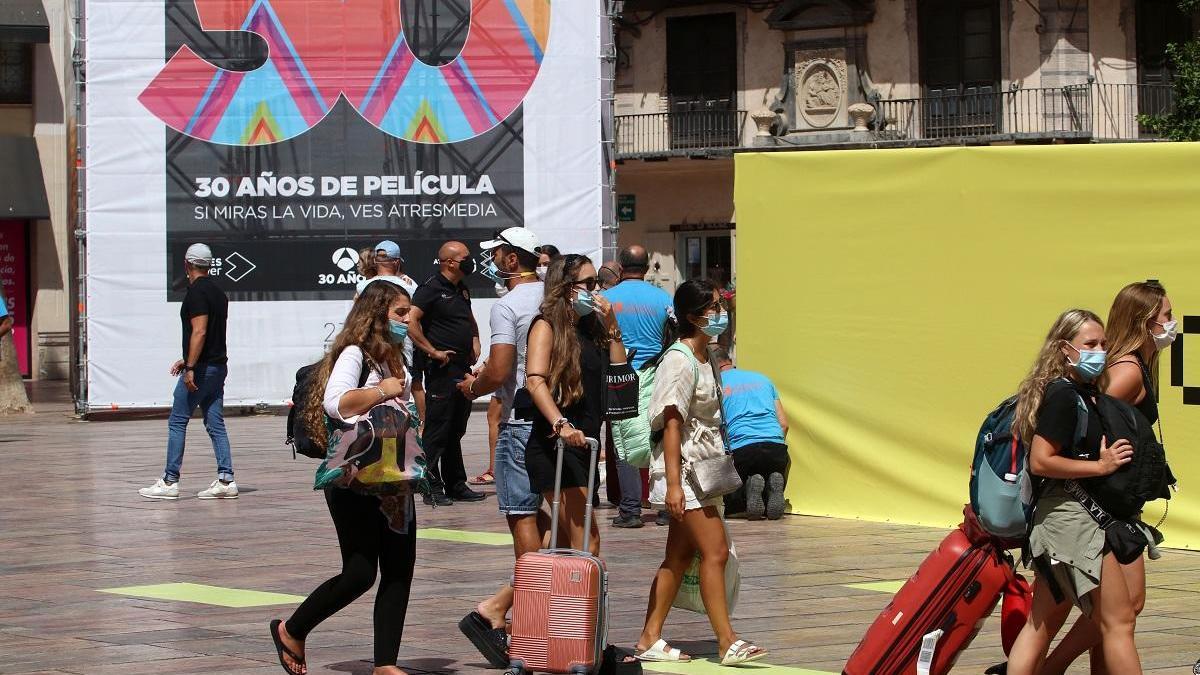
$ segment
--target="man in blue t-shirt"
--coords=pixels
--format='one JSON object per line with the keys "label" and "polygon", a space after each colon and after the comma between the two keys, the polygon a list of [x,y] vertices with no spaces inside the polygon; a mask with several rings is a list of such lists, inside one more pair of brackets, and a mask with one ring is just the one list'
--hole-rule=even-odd
{"label": "man in blue t-shirt", "polygon": [[[662,350],[664,327],[672,311],[672,298],[666,292],[643,280],[649,269],[649,256],[644,246],[632,245],[620,251],[618,259],[621,269],[620,282],[602,293],[612,306],[627,350],[637,350],[630,362],[633,367],[639,369]],[[612,523],[615,527],[632,528],[642,527],[641,512],[643,478],[638,470],[617,458],[615,465],[620,494],[619,514]],[[610,430],[608,438],[609,453],[615,455]],[[668,521],[660,514],[658,522],[665,525]]]}
{"label": "man in blue t-shirt", "polygon": [[774,386],[766,376],[752,371],[736,369],[726,350],[718,347],[713,349],[713,356],[721,370],[724,418],[727,426],[729,443],[736,469],[743,480],[744,488],[725,498],[726,512],[730,514],[745,513],[750,520],[760,520],[764,515],[771,520],[780,519],[784,510],[784,492],[789,462],[786,440],[788,422]]}

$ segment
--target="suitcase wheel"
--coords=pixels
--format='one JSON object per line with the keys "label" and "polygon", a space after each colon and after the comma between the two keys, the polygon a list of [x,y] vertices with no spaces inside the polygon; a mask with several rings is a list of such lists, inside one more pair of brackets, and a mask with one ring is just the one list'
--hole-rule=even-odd
{"label": "suitcase wheel", "polygon": [[528,671],[525,670],[522,666],[518,665],[512,665],[505,673],[505,675],[528,675]]}

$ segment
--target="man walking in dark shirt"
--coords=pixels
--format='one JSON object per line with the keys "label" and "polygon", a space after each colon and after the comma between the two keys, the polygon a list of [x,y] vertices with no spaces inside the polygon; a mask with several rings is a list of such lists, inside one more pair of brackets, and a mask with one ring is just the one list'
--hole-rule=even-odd
{"label": "man walking in dark shirt", "polygon": [[471,411],[471,403],[456,387],[470,372],[480,353],[480,340],[477,325],[472,312],[470,294],[463,280],[475,271],[476,263],[465,243],[452,241],[442,245],[438,255],[439,272],[419,287],[412,300],[410,315],[410,336],[416,349],[426,354],[424,380],[426,396],[426,415],[422,435],[432,490],[425,500],[429,504],[448,505],[456,501],[480,501],[485,496],[468,488],[461,444]]}
{"label": "man walking in dark shirt", "polygon": [[227,369],[226,327],[228,315],[228,298],[208,275],[214,258],[208,245],[196,243],[189,247],[185,256],[185,266],[189,287],[181,306],[180,314],[182,326],[182,358],[170,368],[171,375],[178,376],[168,427],[167,463],[163,476],[153,486],[139,490],[141,496],[153,499],[178,499],[180,472],[183,458],[187,425],[196,407],[201,408],[205,427],[212,442],[217,462],[218,478],[196,496],[202,499],[230,499],[238,497],[238,489],[234,480],[230,445],[223,417],[223,398]]}

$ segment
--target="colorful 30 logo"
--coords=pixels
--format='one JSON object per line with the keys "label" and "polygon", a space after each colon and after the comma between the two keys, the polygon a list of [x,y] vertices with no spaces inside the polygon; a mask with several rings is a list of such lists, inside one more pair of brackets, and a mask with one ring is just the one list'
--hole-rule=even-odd
{"label": "colorful 30 logo", "polygon": [[250,72],[223,71],[183,46],[138,98],[142,104],[169,127],[194,138],[227,145],[254,145],[278,142],[304,134],[324,118],[342,95],[368,121],[390,135],[422,143],[452,143],[475,137],[497,126],[521,104],[540,70],[549,35],[551,0],[472,0],[471,24],[463,50],[453,62],[436,68],[417,59],[404,38],[399,0],[194,0],[202,27],[207,31],[249,31],[262,37],[270,48],[267,62]]}

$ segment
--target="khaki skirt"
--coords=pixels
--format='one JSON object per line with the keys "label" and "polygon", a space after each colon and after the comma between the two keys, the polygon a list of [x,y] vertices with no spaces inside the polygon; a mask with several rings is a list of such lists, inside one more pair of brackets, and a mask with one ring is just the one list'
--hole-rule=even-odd
{"label": "khaki skirt", "polygon": [[[1038,569],[1050,571],[1062,592],[1087,616],[1091,613],[1090,592],[1099,586],[1106,538],[1105,533],[1079,502],[1070,496],[1064,489],[1060,480],[1048,483],[1038,502],[1037,512],[1030,537],[1031,555],[1041,563]],[[1138,520],[1133,523],[1146,537],[1148,555],[1154,561],[1162,555],[1157,546],[1162,540],[1161,534],[1155,529]]]}

